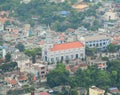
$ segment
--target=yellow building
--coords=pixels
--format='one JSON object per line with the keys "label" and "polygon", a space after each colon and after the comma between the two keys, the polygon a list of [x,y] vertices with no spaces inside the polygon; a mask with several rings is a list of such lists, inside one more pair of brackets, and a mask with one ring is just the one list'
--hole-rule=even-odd
{"label": "yellow building", "polygon": [[94,86],[93,86],[89,88],[89,95],[104,95],[105,91],[106,90],[103,90]]}

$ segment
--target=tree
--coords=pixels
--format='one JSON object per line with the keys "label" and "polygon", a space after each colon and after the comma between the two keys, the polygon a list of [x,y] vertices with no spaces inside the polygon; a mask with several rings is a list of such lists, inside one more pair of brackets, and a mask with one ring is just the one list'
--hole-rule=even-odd
{"label": "tree", "polygon": [[72,89],[71,91],[71,95],[78,95],[78,93],[76,89]]}
{"label": "tree", "polygon": [[115,52],[116,50],[116,46],[113,44],[109,44],[107,47],[107,51],[110,52]]}
{"label": "tree", "polygon": [[33,48],[35,49],[30,49],[32,50],[28,49],[24,50],[24,53],[30,57],[32,57],[32,62],[35,63],[36,61],[36,56],[38,53],[41,57],[41,48]]}
{"label": "tree", "polygon": [[[56,69],[52,71],[48,74],[47,75],[47,82],[51,88],[52,87],[53,87],[61,85],[65,85],[68,81],[69,75],[68,71],[66,71],[64,64],[60,63],[59,63],[56,68]],[[54,77],[54,78],[53,79],[53,77]]]}
{"label": "tree", "polygon": [[97,48],[96,47],[92,48],[86,47],[85,50],[86,51],[86,55],[91,56],[93,56],[96,52],[97,54]]}
{"label": "tree", "polygon": [[3,72],[5,72],[12,71],[16,69],[16,67],[18,67],[17,63],[15,62],[11,62],[9,63],[5,63],[0,66],[0,70],[1,68]]}
{"label": "tree", "polygon": [[18,43],[15,47],[18,49],[19,49],[20,52],[23,52],[25,48],[25,47],[22,43]]}
{"label": "tree", "polygon": [[11,54],[9,53],[8,52],[5,56],[5,58],[6,62],[12,61],[11,60]]}

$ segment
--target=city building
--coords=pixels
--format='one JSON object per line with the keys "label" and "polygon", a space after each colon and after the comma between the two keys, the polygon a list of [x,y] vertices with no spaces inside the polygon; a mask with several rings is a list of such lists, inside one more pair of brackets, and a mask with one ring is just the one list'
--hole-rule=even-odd
{"label": "city building", "polygon": [[117,12],[115,12],[111,10],[110,10],[104,14],[104,18],[106,21],[113,20],[118,20],[118,16]]}
{"label": "city building", "polygon": [[47,44],[43,46],[42,51],[42,57],[43,61],[48,61],[46,62],[54,63],[62,61],[70,60],[75,59],[84,59],[85,57],[85,45],[82,43],[78,41],[74,42],[73,42],[58,44],[53,44],[55,45],[51,44]]}
{"label": "city building", "polygon": [[39,64],[37,63],[32,65],[34,66],[33,67],[34,69],[37,73],[36,72],[37,76],[36,76],[37,78],[39,74],[41,81],[42,82],[46,81],[46,75],[48,71],[48,66],[43,64]]}
{"label": "city building", "polygon": [[90,48],[94,48],[95,47],[99,50],[105,50],[108,45],[109,45],[111,41],[110,42],[110,37],[105,35],[94,35],[92,36],[87,36],[83,39],[85,39],[85,45],[89,47]]}
{"label": "city building", "polygon": [[111,87],[110,89],[109,87],[109,92],[113,95],[120,95],[120,90],[116,87]]}
{"label": "city building", "polygon": [[106,90],[103,90],[94,86],[93,86],[89,88],[89,95],[104,95],[105,91]]}
{"label": "city building", "polygon": [[0,23],[0,32],[3,32],[4,30],[4,24]]}
{"label": "city building", "polygon": [[107,63],[106,65],[107,61],[104,61],[97,59],[93,60],[88,60],[87,64],[90,66],[95,65],[97,65],[97,68],[103,70],[105,70],[107,67]]}

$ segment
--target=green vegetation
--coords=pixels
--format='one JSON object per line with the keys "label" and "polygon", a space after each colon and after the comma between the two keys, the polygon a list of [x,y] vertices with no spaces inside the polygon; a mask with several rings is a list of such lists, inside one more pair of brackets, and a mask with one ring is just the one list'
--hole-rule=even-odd
{"label": "green vegetation", "polygon": [[0,39],[0,46],[4,45],[3,44],[3,39],[1,34]]}
{"label": "green vegetation", "polygon": [[[38,24],[43,24],[48,26],[49,25],[53,30],[62,32],[69,28],[71,28],[75,29],[83,25],[83,26],[89,30],[96,30],[100,27],[99,22],[97,19],[94,20],[92,25],[91,27],[90,22],[83,22],[84,18],[87,17],[94,16],[96,18],[96,10],[94,9],[100,8],[98,7],[102,5],[98,3],[99,4],[91,5],[88,9],[83,12],[79,12],[72,8],[72,4],[76,3],[76,0],[66,0],[65,2],[61,3],[48,2],[50,1],[48,0],[32,0],[30,3],[26,4],[18,2],[18,0],[2,0],[3,3],[0,4],[0,9],[3,10],[10,10],[11,12],[11,16],[18,18],[20,21],[24,21],[31,24],[33,26],[35,25],[36,21],[40,23]],[[68,14],[66,15],[62,14],[62,11],[68,12]],[[37,20],[32,19],[32,17],[37,17]]]}
{"label": "green vegetation", "polygon": [[7,93],[7,95],[17,95],[21,94],[30,93],[35,90],[35,88],[31,86],[27,85],[25,85],[21,87],[23,88],[21,89],[9,90]]}
{"label": "green vegetation", "polygon": [[115,0],[115,2],[120,3],[120,0]]}
{"label": "green vegetation", "polygon": [[80,69],[78,69],[74,76],[69,76],[69,74],[65,69],[64,65],[62,64],[58,64],[57,68],[49,73],[47,76],[49,86],[52,87],[58,86],[61,85],[65,85],[65,84],[69,85],[73,88],[79,87],[83,87],[88,88],[93,85],[97,85],[96,86],[104,89],[108,89],[110,87],[115,86],[119,88],[120,88],[120,84],[118,84],[120,81],[120,60],[115,60],[117,61],[112,61],[107,63],[108,65],[108,66],[107,70],[101,70],[97,69],[97,66],[88,67],[88,69],[84,70],[84,71]]}
{"label": "green vegetation", "polygon": [[120,47],[120,45],[109,44],[107,47],[107,51],[112,53],[115,52],[119,51]]}
{"label": "green vegetation", "polygon": [[1,71],[2,69],[2,72],[7,72],[15,70],[17,66],[17,63],[15,62],[11,62],[9,63],[5,63],[1,65],[0,66]]}
{"label": "green vegetation", "polygon": [[25,48],[25,47],[22,43],[18,43],[15,47],[18,49],[19,49],[20,52],[23,52]]}
{"label": "green vegetation", "polygon": [[35,49],[30,49],[32,50],[28,49],[24,50],[24,53],[30,57],[32,57],[32,62],[35,63],[36,61],[36,56],[38,53],[41,57],[41,48],[33,48]]}
{"label": "green vegetation", "polygon": [[11,60],[11,54],[9,53],[8,52],[5,56],[5,58],[6,62],[12,61]]}
{"label": "green vegetation", "polygon": [[6,10],[4,11],[10,10],[11,11],[15,9],[16,7],[17,9],[17,7],[20,3],[20,1],[18,0],[0,0],[0,10]]}
{"label": "green vegetation", "polygon": [[62,64],[58,64],[55,70],[51,71],[47,76],[47,82],[51,88],[52,87],[53,87],[61,85],[65,85],[68,81],[69,75],[68,71],[66,71],[65,66]]}

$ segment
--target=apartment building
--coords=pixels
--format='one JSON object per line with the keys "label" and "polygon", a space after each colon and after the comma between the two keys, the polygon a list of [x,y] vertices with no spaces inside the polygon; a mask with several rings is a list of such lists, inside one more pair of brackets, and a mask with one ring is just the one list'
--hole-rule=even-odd
{"label": "apartment building", "polygon": [[106,49],[106,48],[110,43],[110,37],[105,35],[94,35],[90,36],[87,36],[84,38],[85,40],[86,47],[87,46],[90,48],[94,48],[95,47],[100,50],[102,50]]}

